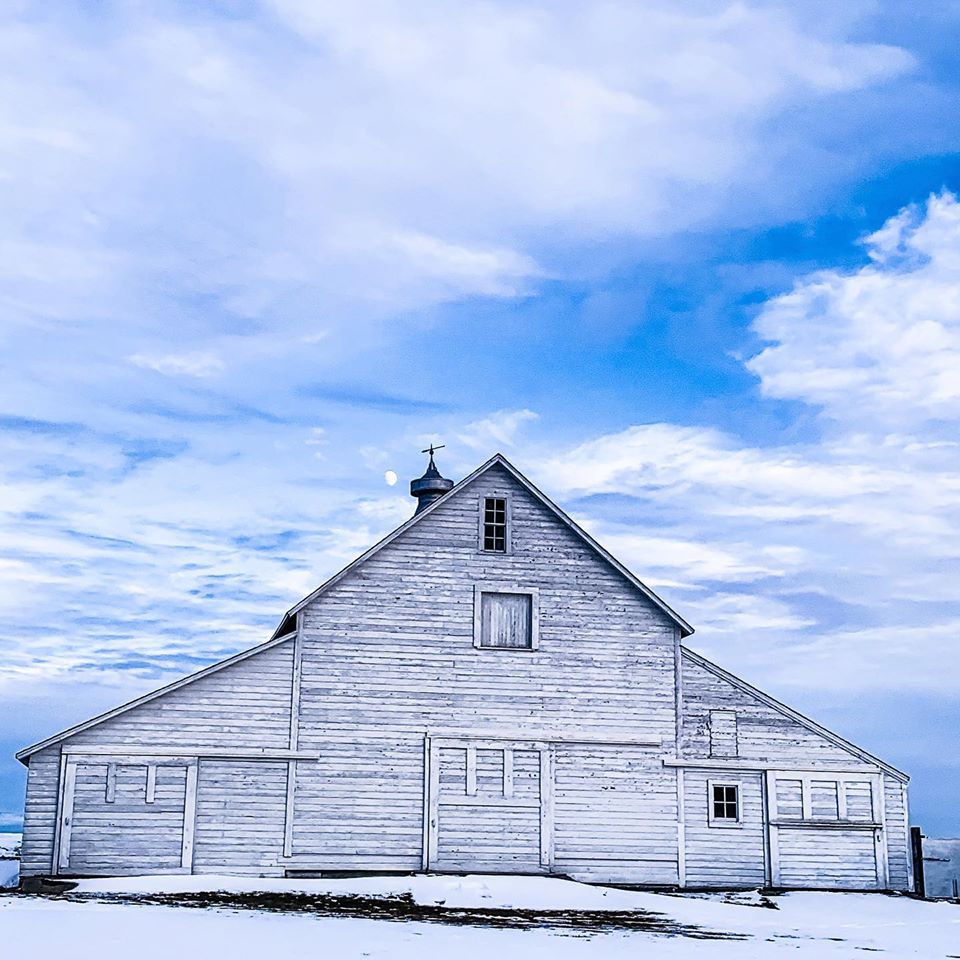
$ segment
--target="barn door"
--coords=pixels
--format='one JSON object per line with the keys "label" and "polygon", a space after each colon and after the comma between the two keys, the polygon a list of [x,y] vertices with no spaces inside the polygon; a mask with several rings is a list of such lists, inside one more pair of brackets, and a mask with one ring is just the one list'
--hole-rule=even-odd
{"label": "barn door", "polygon": [[428,738],[426,754],[428,782],[424,837],[424,869],[443,871],[530,873],[549,872],[552,866],[552,761],[549,744],[527,741],[505,741],[462,738]]}
{"label": "barn door", "polygon": [[767,807],[771,881],[772,886],[859,890],[885,888],[889,885],[881,776],[869,772],[840,774],[829,771],[769,771],[767,775]]}
{"label": "barn door", "polygon": [[178,873],[191,871],[197,775],[196,759],[69,755],[65,758],[55,861],[57,873],[83,875],[119,875],[137,873]]}

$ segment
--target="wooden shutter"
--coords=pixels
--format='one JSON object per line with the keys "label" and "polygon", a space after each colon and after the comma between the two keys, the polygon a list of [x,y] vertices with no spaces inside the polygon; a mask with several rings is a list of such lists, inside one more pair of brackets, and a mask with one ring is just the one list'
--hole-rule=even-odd
{"label": "wooden shutter", "polygon": [[528,594],[484,592],[481,596],[481,645],[486,647],[519,648],[530,649],[532,645],[532,597]]}

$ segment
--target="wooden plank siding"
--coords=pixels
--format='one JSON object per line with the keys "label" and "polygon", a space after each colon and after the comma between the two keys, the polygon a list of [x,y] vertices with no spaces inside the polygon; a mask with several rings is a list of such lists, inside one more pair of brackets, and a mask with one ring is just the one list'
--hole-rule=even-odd
{"label": "wooden plank siding", "polygon": [[195,874],[226,873],[233,875],[282,875],[284,867],[281,862],[284,834],[284,815],[287,784],[287,762],[267,762],[202,759],[199,764],[195,831],[192,869]]}
{"label": "wooden plank siding", "polygon": [[797,764],[804,767],[817,763],[851,765],[860,765],[864,762],[848,750],[826,739],[822,735],[770,706],[697,663],[683,651],[683,689],[684,701],[680,756],[710,758],[710,711],[730,711],[736,715],[737,752],[740,759],[770,762],[781,767]]}
{"label": "wooden plank siding", "polygon": [[[712,771],[680,770],[679,775],[683,777],[685,858],[685,878],[687,887],[697,888],[762,887],[765,883],[766,834],[762,776],[758,773],[741,773],[734,775],[722,775]],[[710,783],[715,780],[739,785],[741,822],[732,826],[711,824],[709,820]]]}
{"label": "wooden plank siding", "polygon": [[181,873],[188,769],[184,763],[169,762],[160,766],[157,772],[154,803],[146,804],[147,763],[111,762],[97,757],[74,760],[75,780],[69,839],[61,837],[61,863],[66,873],[84,875],[113,875],[135,873]]}
{"label": "wooden plank siding", "polygon": [[288,748],[289,742],[293,642],[286,642],[257,654],[74,735],[68,741],[72,749],[95,745],[177,748]]}
{"label": "wooden plank siding", "polygon": [[[111,715],[30,748],[22,874],[171,871],[282,876],[285,871],[481,870],[563,874],[589,880],[662,886],[753,887],[775,878],[798,886],[849,885],[869,875],[868,853],[874,853],[875,885],[909,888],[906,789],[897,772],[684,650],[676,617],[594,548],[507,468],[495,462],[294,609],[283,623],[297,633]],[[476,646],[483,589],[531,596],[531,648]],[[512,525],[507,553],[483,552],[477,528],[486,497],[504,498]],[[740,822],[712,823],[709,788],[713,779],[739,786]],[[847,816],[861,823],[820,824]]]}
{"label": "wooden plank siding", "polygon": [[677,816],[676,772],[662,768],[660,749],[597,744],[557,744],[554,749],[555,765],[554,808],[555,831],[554,846],[556,872],[582,879],[603,879],[613,882],[642,882],[660,885],[678,884],[676,820]]}
{"label": "wooden plank siding", "polygon": [[58,745],[49,747],[31,756],[28,771],[25,802],[20,871],[22,876],[48,875],[53,872],[53,864],[60,785],[61,751]]}
{"label": "wooden plank siding", "polygon": [[[853,748],[849,749],[704,666],[696,656],[682,650],[682,713],[680,755],[687,763],[684,790],[686,808],[684,822],[686,877],[689,886],[733,885],[756,886],[762,861],[742,862],[740,852],[766,833],[767,880],[777,886],[910,890],[906,786]],[[711,778],[741,784],[743,827],[709,826],[705,785]],[[718,710],[735,714],[736,757],[718,758],[710,735]],[[802,826],[764,827],[763,810],[757,806],[762,786],[759,771],[773,771],[774,794],[769,799],[769,822],[809,821]],[[854,821],[882,823],[881,831],[866,829]],[[871,783],[882,785],[874,797]],[[724,873],[730,877],[730,884],[721,884]],[[829,824],[821,828],[812,826],[821,820]],[[696,769],[697,760],[703,761],[704,769]]]}
{"label": "wooden plank siding", "polygon": [[[422,858],[423,735],[437,726],[467,736],[476,731],[523,730],[533,739],[554,731],[618,740],[627,726],[636,736],[673,746],[675,720],[673,687],[659,678],[673,675],[676,640],[675,624],[503,469],[494,466],[304,608],[299,748],[322,754],[320,763],[300,766],[292,852],[302,863],[314,856],[319,868],[336,858],[344,867],[381,862],[384,868],[416,869]],[[539,645],[537,650],[479,649],[474,646],[475,586],[506,583],[539,589]],[[669,818],[666,828],[651,821],[650,830],[673,839],[660,845],[654,873],[633,862],[633,878],[657,883],[666,872],[676,879],[675,778],[651,761],[645,773],[674,806],[649,808]],[[513,525],[511,554],[486,554],[478,549],[477,518],[483,497],[509,498]],[[601,838],[577,849],[578,862],[607,862]],[[586,783],[597,771],[586,765],[580,774]],[[332,734],[355,739],[339,743]]]}

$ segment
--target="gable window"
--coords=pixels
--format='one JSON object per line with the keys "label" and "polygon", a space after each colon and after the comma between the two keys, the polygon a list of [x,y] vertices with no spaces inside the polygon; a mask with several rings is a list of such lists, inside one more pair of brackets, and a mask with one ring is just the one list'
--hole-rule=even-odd
{"label": "gable window", "polygon": [[508,499],[500,497],[486,497],[482,503],[482,549],[486,552],[509,553],[509,538]]}
{"label": "gable window", "polygon": [[537,589],[500,584],[476,585],[475,599],[474,646],[481,648],[490,648],[532,650],[537,649],[539,636],[538,622],[539,614],[539,599]]}
{"label": "gable window", "polygon": [[709,824],[713,826],[737,826],[741,823],[740,802],[740,784],[724,782],[710,781],[708,785],[709,791]]}

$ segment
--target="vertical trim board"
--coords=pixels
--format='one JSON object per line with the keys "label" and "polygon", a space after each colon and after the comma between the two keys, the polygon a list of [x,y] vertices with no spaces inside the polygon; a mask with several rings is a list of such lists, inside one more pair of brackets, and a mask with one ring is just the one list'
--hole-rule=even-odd
{"label": "vertical trim board", "polygon": [[467,796],[476,796],[477,792],[477,761],[476,746],[472,745],[468,745],[465,750],[466,780],[466,786],[465,791]]}
{"label": "vertical trim board", "polygon": [[686,884],[686,847],[685,826],[686,822],[685,803],[685,770],[678,767],[677,771],[677,855],[678,885],[683,888]]}
{"label": "vertical trim board", "polygon": [[155,802],[155,795],[157,766],[154,762],[147,765],[146,773],[145,794],[145,802],[151,804]]}
{"label": "vertical trim board", "polygon": [[105,802],[110,803],[115,802],[116,792],[117,766],[117,762],[109,762],[107,768],[105,794]]}
{"label": "vertical trim board", "polygon": [[297,761],[291,758],[287,764],[287,779],[285,797],[284,822],[283,856],[288,857],[292,856],[296,783]]}
{"label": "vertical trim board", "polygon": [[192,872],[194,842],[196,823],[197,789],[199,762],[193,762],[186,767],[186,777],[183,822],[183,832],[181,858],[181,867],[188,872]]}
{"label": "vertical trim board", "polygon": [[59,836],[58,861],[56,867],[57,872],[68,869],[69,865],[75,789],[77,766],[77,761],[71,760],[66,763]]}
{"label": "vertical trim board", "polygon": [[504,799],[512,798],[514,794],[514,758],[513,749],[506,746],[503,750],[503,784],[502,789]]}
{"label": "vertical trim board", "polygon": [[541,865],[546,867],[553,873],[554,865],[554,799],[553,748],[551,744],[540,748],[540,841],[541,853],[540,857]]}

